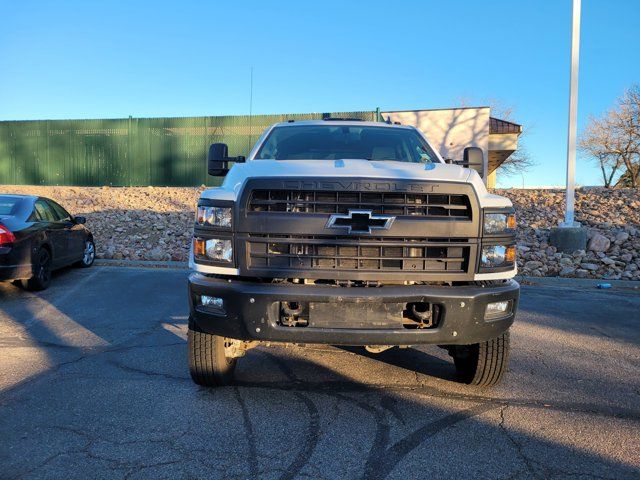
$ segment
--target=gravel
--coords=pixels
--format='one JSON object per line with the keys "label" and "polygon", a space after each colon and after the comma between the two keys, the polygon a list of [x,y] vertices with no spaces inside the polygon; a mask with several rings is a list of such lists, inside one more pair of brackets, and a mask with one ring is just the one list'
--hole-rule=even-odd
{"label": "gravel", "polygon": [[[558,252],[549,243],[549,232],[563,218],[564,190],[525,190],[519,189],[497,190],[493,192],[511,198],[516,209],[518,222],[518,265],[521,273],[532,276],[555,276],[589,278],[640,280],[640,190],[634,189],[609,190],[602,188],[582,188],[576,192],[576,218],[588,231],[588,248],[568,254]],[[33,186],[0,186],[0,193],[37,194],[55,199],[74,214],[86,216],[88,227],[94,232],[98,258],[165,261],[187,261],[191,238],[195,205],[204,186],[198,188],[178,187],[55,187]]]}

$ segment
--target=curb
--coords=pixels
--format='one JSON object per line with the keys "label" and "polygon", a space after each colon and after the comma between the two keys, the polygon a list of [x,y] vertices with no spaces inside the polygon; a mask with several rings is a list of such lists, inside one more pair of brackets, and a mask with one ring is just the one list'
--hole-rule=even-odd
{"label": "curb", "polygon": [[514,279],[522,285],[530,285],[547,286],[571,288],[596,288],[600,284],[609,284],[613,288],[640,290],[640,281],[630,280],[585,279],[581,278],[551,277],[534,277],[517,275]]}
{"label": "curb", "polygon": [[171,261],[160,261],[138,260],[125,260],[103,259],[96,259],[94,263],[96,266],[117,267],[140,268],[152,268],[173,269],[188,270],[189,268],[187,262]]}
{"label": "curb", "polygon": [[[549,286],[571,288],[579,287],[584,288],[596,288],[598,284],[609,284],[614,288],[640,290],[640,281],[624,280],[590,279],[559,277],[534,277],[517,275],[514,279],[523,285],[530,285]],[[157,268],[168,269],[189,270],[188,262],[169,261],[129,260],[95,259],[95,265],[109,267],[148,268]]]}

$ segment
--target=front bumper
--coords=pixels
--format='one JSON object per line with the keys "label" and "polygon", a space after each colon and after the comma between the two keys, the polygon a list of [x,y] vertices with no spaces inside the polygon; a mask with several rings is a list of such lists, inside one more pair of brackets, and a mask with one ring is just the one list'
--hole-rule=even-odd
{"label": "front bumper", "polygon": [[[479,286],[473,285],[452,287],[423,285],[413,286],[347,287],[262,283],[215,277],[209,277],[193,272],[188,279],[191,318],[197,327],[205,332],[234,339],[302,343],[315,343],[341,345],[416,345],[420,344],[461,345],[477,343],[497,337],[509,328],[514,320],[519,298],[519,284],[512,280],[493,286]],[[405,329],[348,328],[348,319],[344,328],[289,327],[279,325],[279,302],[317,302],[321,303],[350,302],[354,304],[424,302],[442,305],[443,313],[437,327],[429,329]],[[487,303],[512,300],[512,311],[507,316],[494,320],[484,320]],[[215,296],[223,299],[225,313],[213,313],[198,305],[199,295]]]}

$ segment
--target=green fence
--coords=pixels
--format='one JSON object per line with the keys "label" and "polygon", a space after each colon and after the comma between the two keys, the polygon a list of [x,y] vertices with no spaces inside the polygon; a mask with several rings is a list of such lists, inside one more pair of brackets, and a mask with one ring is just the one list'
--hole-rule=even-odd
{"label": "green fence", "polygon": [[229,144],[229,155],[246,155],[265,128],[274,123],[289,120],[304,120],[330,117],[372,120],[377,117],[375,111],[353,112],[268,115],[168,118],[140,118],[97,120],[15,121],[0,122],[0,184],[100,186],[104,185],[123,186],[144,185],[167,186],[192,186],[217,183],[215,179],[206,175],[206,154],[210,143],[223,142]]}

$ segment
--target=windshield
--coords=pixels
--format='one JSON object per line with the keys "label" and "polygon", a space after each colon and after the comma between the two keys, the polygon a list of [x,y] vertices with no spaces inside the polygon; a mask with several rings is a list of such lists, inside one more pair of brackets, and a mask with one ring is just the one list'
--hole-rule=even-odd
{"label": "windshield", "polygon": [[302,125],[274,127],[255,156],[256,159],[297,160],[324,160],[347,159],[385,160],[419,163],[438,162],[436,155],[418,132],[413,129],[346,125]]}

